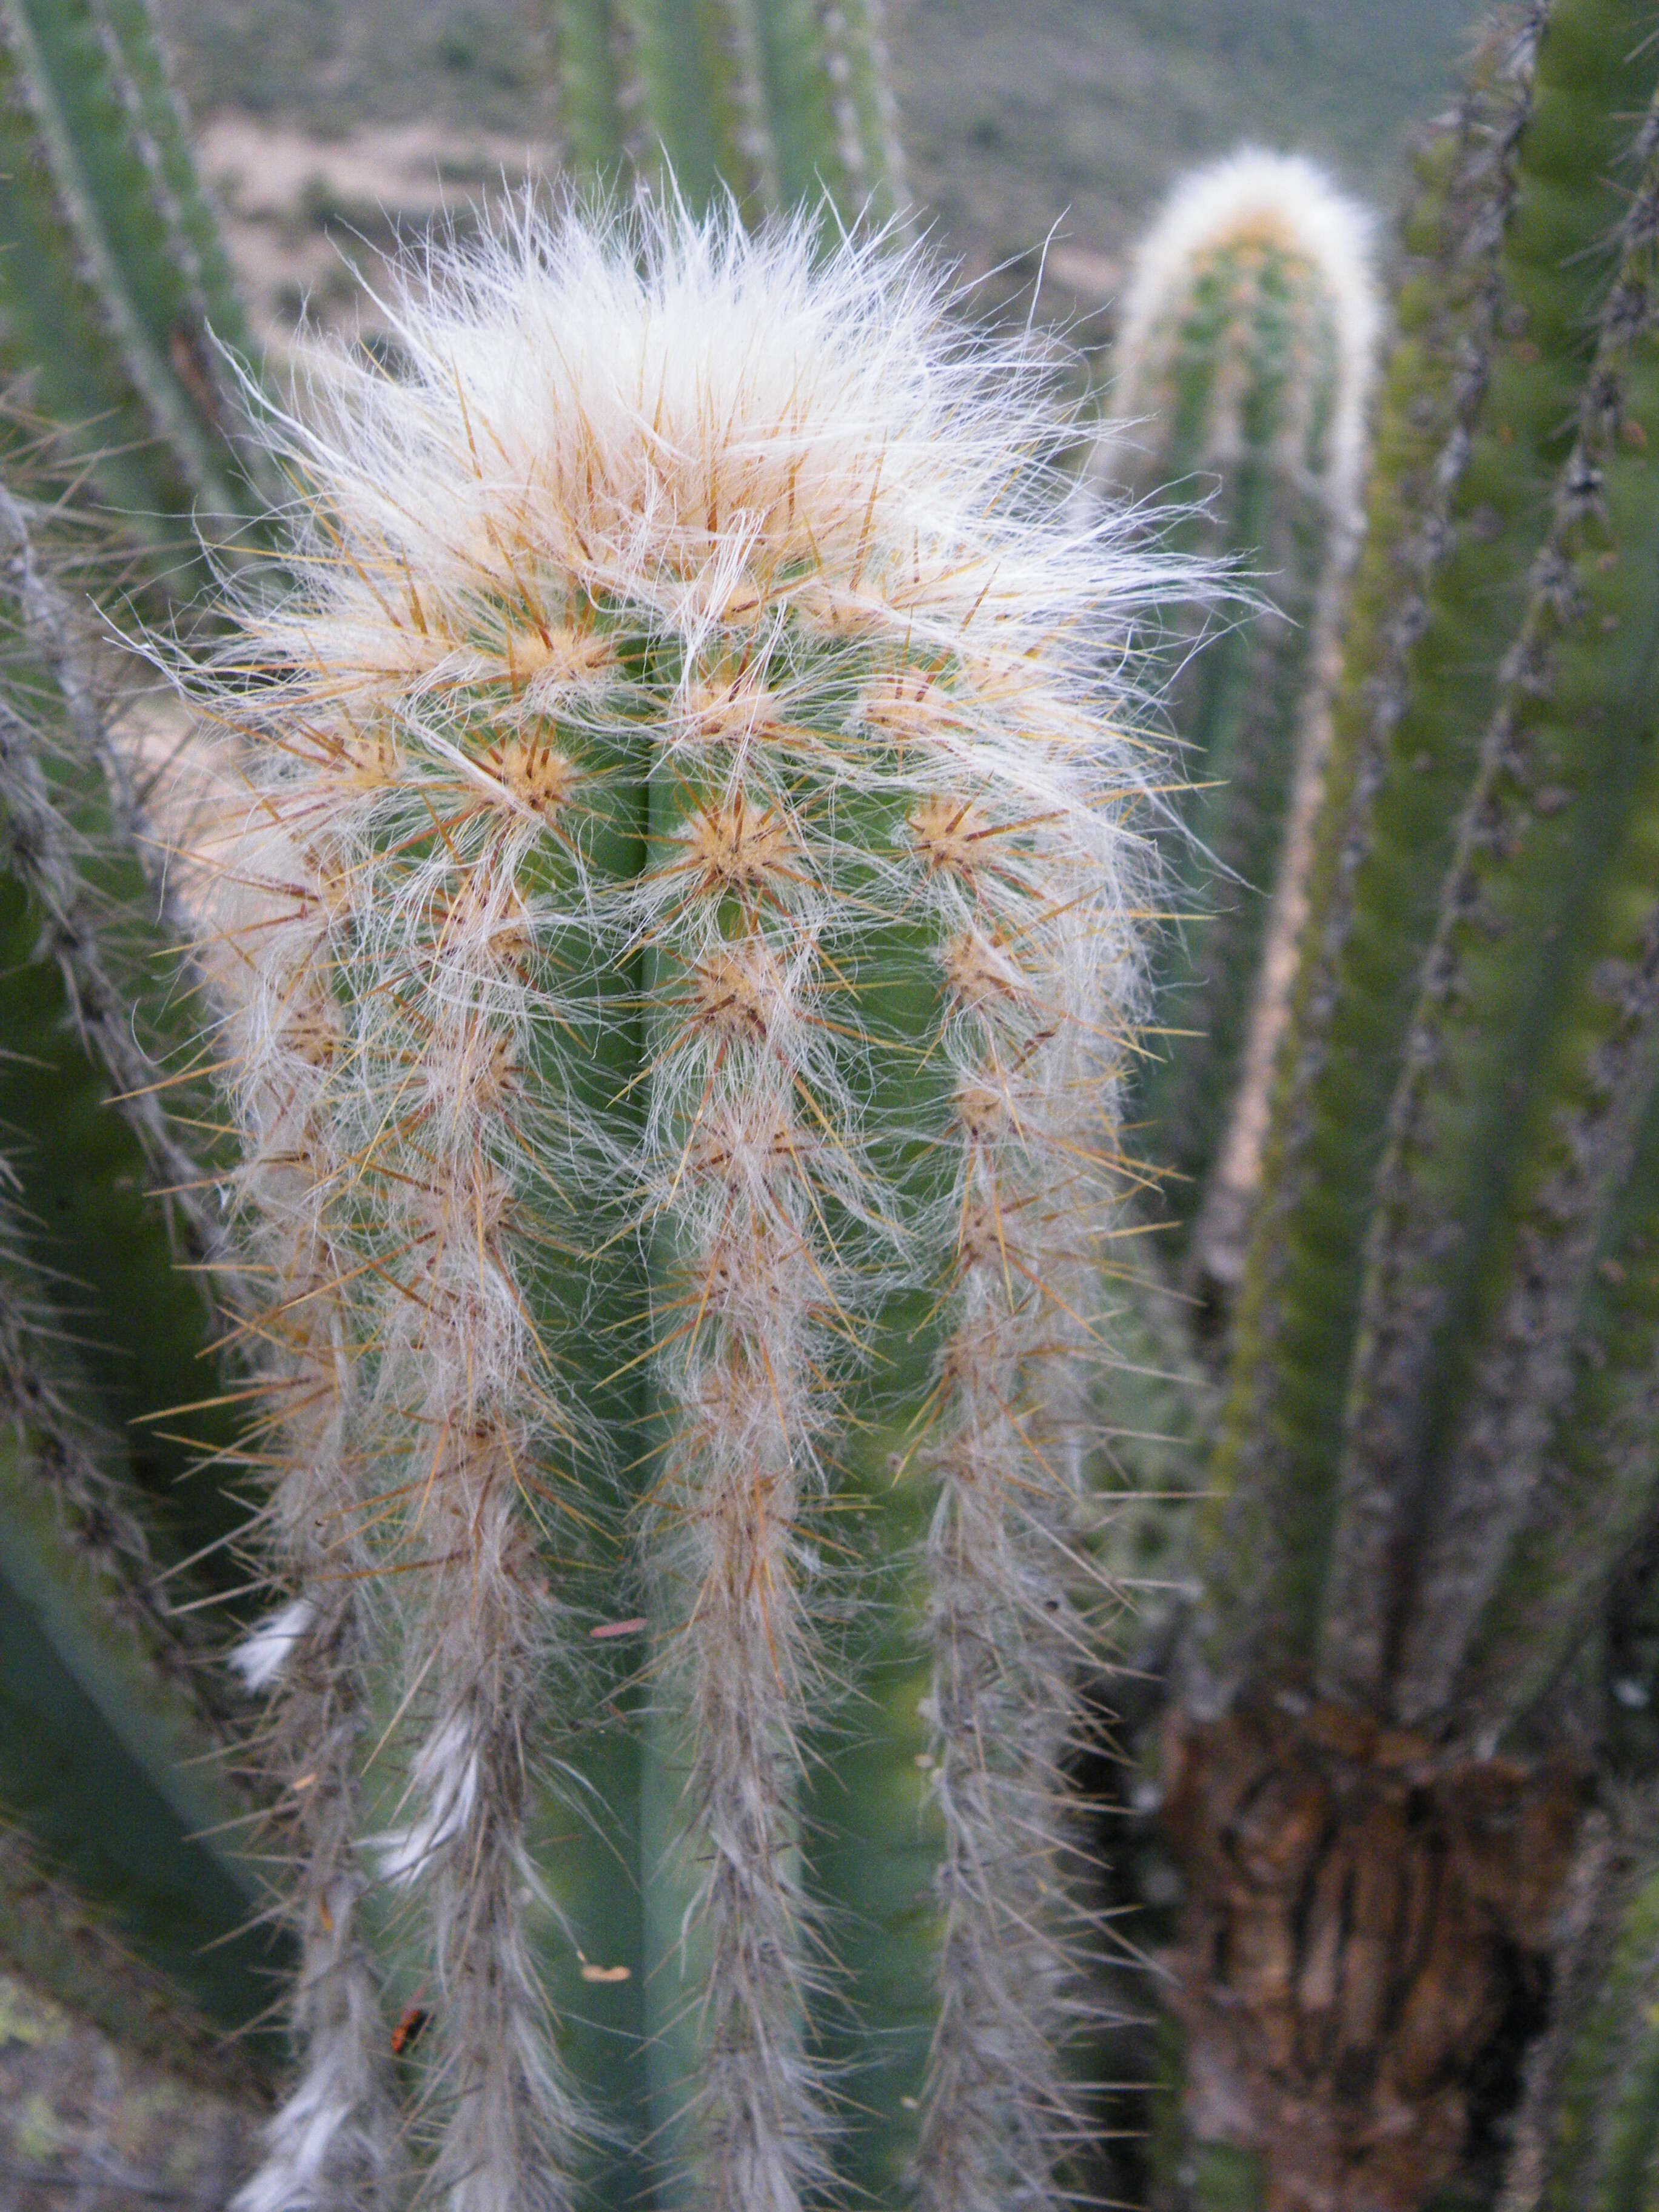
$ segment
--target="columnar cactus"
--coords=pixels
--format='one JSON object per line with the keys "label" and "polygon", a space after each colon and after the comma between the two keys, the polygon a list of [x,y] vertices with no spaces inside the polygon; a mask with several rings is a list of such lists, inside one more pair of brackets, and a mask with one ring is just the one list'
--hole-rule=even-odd
{"label": "columnar cactus", "polygon": [[0,26],[0,367],[27,408],[56,431],[58,450],[131,524],[187,562],[192,513],[222,542],[262,507],[232,433],[234,409],[215,343],[246,344],[242,312],[210,210],[197,179],[148,0],[7,0]]}
{"label": "columnar cactus", "polygon": [[[1509,2063],[1543,2014],[1575,1832],[1605,1723],[1585,1693],[1610,1583],[1656,1507],[1650,1162],[1656,1107],[1652,714],[1645,665],[1656,444],[1653,294],[1659,137],[1649,12],[1618,0],[1556,0],[1493,33],[1465,108],[1425,155],[1395,350],[1384,386],[1369,532],[1346,636],[1296,985],[1235,1326],[1198,1604],[1166,1742],[1170,1831],[1190,1886],[1177,1978],[1196,2203],[1419,2204],[1468,2168],[1481,2064]],[[1547,2171],[1551,2128],[1572,2129],[1540,2089],[1528,2120],[1534,2177]]]}
{"label": "columnar cactus", "polygon": [[[68,1874],[120,1946],[149,1963],[128,1980],[164,2030],[154,1968],[160,1965],[222,2027],[246,2025],[265,2008],[273,1951],[252,1926],[262,1901],[257,1879],[228,1858],[228,1840],[248,1807],[225,1784],[231,1735],[198,1615],[177,1608],[185,1556],[223,1544],[242,1515],[208,1484],[178,1485],[195,1455],[187,1441],[132,1425],[135,1417],[218,1397],[201,1363],[210,1333],[208,1301],[172,1262],[216,1254],[217,1228],[202,1197],[203,1172],[162,1104],[163,1085],[182,1097],[151,1052],[179,1042],[176,943],[158,923],[156,887],[134,842],[132,789],[118,739],[123,700],[76,591],[110,567],[100,536],[25,503],[0,485],[0,847],[9,872],[0,896],[0,1024],[7,1041],[0,1104],[9,1133],[0,1212],[0,1630],[8,1692],[0,1707],[0,1789],[43,1880]],[[224,1445],[234,1436],[204,1407],[198,1437]],[[94,1943],[92,1994],[112,1990],[107,1954]],[[143,1194],[152,1182],[171,1191],[172,1226]],[[179,2033],[199,2043],[204,2023],[179,2014]]]}
{"label": "columnar cactus", "polygon": [[[681,2143],[701,2200],[737,2212],[799,2205],[836,2173],[835,2089],[816,2057],[840,1929],[824,1919],[800,1748],[836,1688],[836,1620],[862,1601],[835,1517],[875,1477],[931,1497],[914,1656],[931,1655],[925,1825],[937,1863],[936,2032],[926,2076],[896,2083],[888,2124],[927,2207],[1056,2203],[1077,2109],[1061,2052],[1078,2003],[1063,1768],[1091,1629],[1077,1411],[1102,1317],[1092,1255],[1112,1200],[1114,1085],[1138,1001],[1143,761],[1098,650],[1153,580],[1145,556],[1065,520],[1055,459],[1073,432],[1032,354],[954,336],[924,267],[799,228],[761,234],[676,212],[592,225],[572,214],[440,262],[401,311],[399,377],[331,360],[287,437],[306,490],[290,595],[246,602],[207,702],[233,736],[202,865],[204,943],[219,977],[252,1249],[270,1275],[270,1572],[282,1601],[245,1662],[274,1686],[304,1854],[293,1905],[306,1952],[304,2073],[246,2205],[319,2202],[380,2168],[387,2129],[364,1929],[424,1960],[416,2157],[456,2208],[567,2202],[586,2121],[545,2014],[537,1964],[583,1942],[547,1917],[572,1897],[571,1844],[532,1850],[553,1704],[586,1709],[580,1647],[636,1606],[649,1620],[654,1818],[671,1832],[640,1879],[681,1886],[668,1955],[592,1964],[596,1978],[650,1968],[659,2142]],[[644,1601],[606,1533],[624,1518],[645,1531]]]}
{"label": "columnar cactus", "polygon": [[1187,653],[1170,700],[1184,779],[1182,887],[1159,977],[1158,1018],[1132,1107],[1154,1159],[1174,1176],[1167,1201],[1178,1241],[1193,1232],[1200,1274],[1236,1274],[1251,1165],[1223,1159],[1228,1103],[1237,1096],[1253,1015],[1271,1031],[1276,1015],[1257,990],[1281,854],[1305,846],[1323,730],[1309,707],[1312,676],[1322,671],[1360,519],[1367,404],[1378,324],[1365,215],[1307,160],[1248,150],[1186,177],[1139,248],[1124,301],[1109,403],[1121,427],[1096,467],[1152,504],[1152,519],[1270,599],[1238,613],[1205,650]]}
{"label": "columnar cactus", "polygon": [[1275,1108],[1251,1258],[1241,1291],[1231,1392],[1216,1462],[1224,1488],[1258,1502],[1250,1540],[1230,1547],[1239,1583],[1218,1553],[1210,1597],[1237,1661],[1249,1636],[1288,1660],[1312,1652],[1327,1583],[1345,1401],[1358,1334],[1376,1174],[1483,728],[1498,704],[1499,673],[1524,613],[1557,474],[1567,460],[1628,183],[1630,115],[1643,112],[1652,86],[1645,52],[1620,46],[1638,22],[1635,9],[1560,0],[1540,45],[1541,11],[1506,44],[1502,67],[1447,185],[1435,177],[1422,226],[1432,266],[1407,300],[1415,313],[1446,317],[1438,266],[1450,261],[1453,314],[1404,333],[1385,386],[1370,533],[1348,630],[1282,1097]]}
{"label": "columnar cactus", "polygon": [[904,173],[883,29],[884,0],[551,0],[568,163],[575,173],[613,185],[625,168],[655,184],[668,179],[694,208],[715,207],[729,194],[748,219],[829,198],[845,219],[887,218],[903,211]]}

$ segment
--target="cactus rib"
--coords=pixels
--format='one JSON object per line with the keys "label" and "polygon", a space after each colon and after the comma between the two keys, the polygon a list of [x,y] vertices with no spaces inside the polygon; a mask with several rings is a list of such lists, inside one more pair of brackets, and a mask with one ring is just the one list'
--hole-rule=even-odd
{"label": "cactus rib", "polygon": [[903,201],[902,169],[879,0],[556,0],[554,15],[566,137],[580,171],[613,187],[622,161],[660,184],[665,168],[677,192],[696,209],[714,208],[727,192],[747,219],[830,198],[845,220],[892,218]]}
{"label": "cactus rib", "polygon": [[0,571],[15,607],[24,652],[38,665],[60,718],[67,758],[57,763],[60,790],[54,791],[46,763],[52,756],[50,739],[23,713],[19,688],[0,695],[0,786],[9,858],[44,918],[37,957],[50,959],[61,974],[74,1026],[116,1085],[117,1103],[166,1188],[169,1210],[179,1216],[191,1255],[202,1259],[222,1252],[223,1237],[203,1197],[201,1163],[182,1143],[157,1091],[158,1066],[132,1031],[131,996],[111,973],[103,943],[110,930],[87,873],[85,830],[76,823],[72,812],[106,811],[116,839],[131,848],[137,827],[126,766],[112,738],[71,603],[37,560],[25,510],[9,490],[0,484]]}
{"label": "cactus rib", "polygon": [[1609,1595],[1617,1571],[1650,1521],[1653,1504],[1652,1425],[1659,1387],[1655,1359],[1659,1325],[1659,1100],[1651,1097],[1627,1188],[1614,1198],[1583,1294],[1571,1356],[1571,1381],[1539,1474],[1529,1524],[1516,1540],[1460,1668],[1455,1692],[1461,1729],[1475,1741],[1499,1739],[1528,1717],[1558,1680]]}
{"label": "cactus rib", "polygon": [[[137,395],[147,441],[157,441],[167,459],[119,454],[110,483],[146,489],[133,520],[153,531],[192,501],[223,521],[246,515],[251,498],[222,431],[214,362],[202,324],[202,244],[185,229],[176,187],[180,171],[176,145],[164,152],[151,136],[157,100],[131,82],[129,47],[155,72],[152,26],[125,9],[123,36],[98,17],[89,0],[73,6],[44,6],[40,0],[9,0],[3,21],[14,94],[32,115],[39,144],[17,162],[4,187],[20,217],[43,191],[53,195],[79,273],[76,295],[90,300],[92,313],[76,335],[108,390]],[[113,427],[106,419],[82,417],[76,387],[83,373],[76,362],[37,351],[32,362],[33,404],[92,456]],[[7,321],[26,325],[36,311],[27,293],[48,274],[35,264],[12,263],[8,277]],[[222,283],[215,303],[228,310],[233,295]]]}

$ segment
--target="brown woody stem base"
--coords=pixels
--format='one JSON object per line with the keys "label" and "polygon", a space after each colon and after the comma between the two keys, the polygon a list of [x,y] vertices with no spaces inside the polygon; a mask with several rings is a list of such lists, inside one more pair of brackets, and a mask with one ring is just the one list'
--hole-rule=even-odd
{"label": "brown woody stem base", "polygon": [[1261,2212],[1416,2212],[1460,2170],[1468,2148],[1472,2090],[1517,2014],[1538,2017],[1547,1996],[1551,1929],[1583,1808],[1583,1771],[1564,1760],[1529,1766],[1510,1759],[1450,1759],[1422,1738],[1338,1708],[1289,1697],[1208,1722],[1177,1721],[1165,1747],[1165,1826],[1186,1879],[1186,1902],[1172,2002],[1186,2044],[1184,2131],[1188,2142],[1254,2154],[1261,2171]]}

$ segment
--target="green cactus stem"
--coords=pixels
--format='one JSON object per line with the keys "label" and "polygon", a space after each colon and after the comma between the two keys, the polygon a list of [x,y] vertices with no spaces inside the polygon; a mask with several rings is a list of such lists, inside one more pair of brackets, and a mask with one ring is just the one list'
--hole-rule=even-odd
{"label": "green cactus stem", "polygon": [[35,415],[53,428],[65,468],[87,469],[100,496],[135,529],[192,568],[191,514],[222,542],[260,508],[230,427],[235,415],[214,342],[246,348],[246,329],[210,211],[196,176],[146,0],[7,0],[0,24],[0,368]]}
{"label": "green cactus stem", "polygon": [[1478,1741],[1499,1740],[1522,1724],[1547,1698],[1606,1605],[1620,1566],[1650,1523],[1654,1502],[1652,1434],[1659,1308],[1659,1101],[1650,1097],[1627,1184],[1608,1206],[1595,1258],[1581,1288],[1564,1404],[1553,1421],[1526,1526],[1515,1542],[1474,1629],[1453,1692],[1464,1731]]}
{"label": "green cactus stem", "polygon": [[[197,1601],[212,1595],[187,1558],[234,1534],[246,1510],[210,1482],[179,1486],[197,1455],[191,1444],[134,1419],[221,1394],[204,1362],[211,1312],[201,1287],[174,1270],[180,1249],[209,1258],[222,1242],[204,1200],[202,1170],[159,1103],[162,1072],[148,1051],[176,1020],[177,940],[157,925],[118,737],[118,698],[75,585],[107,576],[109,556],[95,534],[25,505],[0,486],[0,843],[11,871],[0,879],[0,1021],[9,1045],[0,1068],[0,1109],[11,1136],[0,1246],[0,1405],[8,1427],[4,1554],[9,1674],[0,1796],[45,1855],[152,1965],[165,1967],[225,2025],[243,2026],[265,2010],[282,1947],[254,1927],[264,1903],[256,1878],[221,1848],[250,1809],[219,1778],[232,1735],[222,1686],[207,1671]],[[206,1412],[198,1436],[223,1447],[238,1431],[225,1408]],[[170,1227],[165,1205],[146,1194],[152,1178],[178,1186]],[[216,1583],[222,1590],[240,1571],[222,1559]]]}
{"label": "green cactus stem", "polygon": [[[246,1809],[212,1763],[216,1747],[154,1633],[144,1591],[130,1584],[131,1556],[112,1559],[109,1526],[93,1518],[103,1498],[63,1500],[65,1457],[86,1459],[81,1440],[48,1432],[49,1468],[34,1465],[36,1429],[9,1426],[0,1443],[0,1767],[7,1818],[25,1828],[46,1868],[104,1912],[129,1944],[223,2027],[246,2028],[269,2012],[271,1974],[285,1963],[281,1947],[261,1923],[265,1900],[253,1871],[234,1856]],[[40,1400],[15,1371],[7,1378],[12,1422],[20,1395]]]}
{"label": "green cactus stem", "polygon": [[0,1113],[9,1131],[17,1248],[54,1303],[70,1310],[94,1422],[130,1438],[123,1455],[148,1497],[143,1510],[167,1560],[226,1540],[240,1524],[243,1510],[212,1480],[185,1480],[198,1453],[225,1450],[240,1430],[204,1354],[214,1325],[205,1281],[179,1273],[177,1261],[217,1268],[222,1296],[234,1292],[210,1180],[213,1138],[199,1126],[211,1096],[189,1081],[196,1010],[164,876],[167,854],[142,823],[123,719],[131,683],[97,639],[96,592],[121,572],[95,533],[34,510],[0,486],[0,1025],[9,1048],[0,1065]]}
{"label": "green cactus stem", "polygon": [[1533,2056],[1528,2087],[1500,2202],[1501,2212],[1636,2212],[1651,2201],[1659,2157],[1659,1899],[1650,1848],[1651,1800],[1643,1790],[1588,1822],[1559,1938],[1555,2021]]}
{"label": "green cactus stem", "polygon": [[[1547,526],[1553,483],[1568,455],[1607,283],[1607,240],[1616,234],[1628,187],[1619,181],[1631,114],[1646,110],[1653,70],[1632,7],[1562,0],[1511,34],[1486,103],[1494,111],[1431,169],[1431,208],[1418,219],[1449,294],[1449,313],[1407,283],[1401,337],[1385,385],[1371,526],[1356,588],[1311,880],[1300,978],[1264,1168],[1264,1193],[1240,1302],[1229,1398],[1215,1468],[1232,1532],[1210,1578],[1208,1651],[1224,1674],[1312,1660],[1330,1568],[1346,1377],[1353,1353],[1372,1192],[1461,811],[1475,774],[1475,744],[1497,702],[1498,667],[1525,612],[1531,562]],[[1344,1633],[1333,1601],[1325,1663],[1333,1683],[1364,1680],[1375,1654],[1337,1650]],[[1348,1528],[1374,1544],[1377,1526],[1354,1514]],[[1364,1578],[1344,1565],[1330,1585]],[[1354,1638],[1376,1637],[1356,1615]]]}
{"label": "green cactus stem", "polygon": [[[1471,1635],[1536,1501],[1559,1424],[1570,1405],[1583,1304],[1605,1250],[1609,1210],[1625,1201],[1659,1075],[1659,910],[1651,904],[1659,823],[1648,666],[1655,611],[1646,552],[1653,505],[1649,441],[1659,441],[1659,356],[1650,336],[1659,121],[1643,131],[1636,185],[1548,539],[1534,562],[1533,597],[1513,647],[1442,903],[1379,1181],[1350,1407],[1324,1662],[1333,1689],[1374,1700],[1391,1666],[1395,1709],[1414,1725],[1445,1711]],[[1419,1522],[1409,1586],[1393,1594],[1382,1561],[1399,1552],[1401,1516]],[[1620,1533],[1581,1531],[1592,1551]]]}
{"label": "green cactus stem", "polygon": [[1130,1107],[1150,1157],[1170,1179],[1165,1199],[1179,1246],[1200,1217],[1198,1241],[1225,1273],[1242,1237],[1246,1192],[1212,1181],[1240,1070],[1294,793],[1310,788],[1318,726],[1308,711],[1310,678],[1324,663],[1359,520],[1364,413],[1378,325],[1364,216],[1306,160],[1246,152],[1187,177],[1139,250],[1126,299],[1110,404],[1127,426],[1099,465],[1139,496],[1205,505],[1176,522],[1180,542],[1258,586],[1271,605],[1232,620],[1200,651],[1190,638],[1170,704],[1189,786],[1181,811],[1188,836],[1170,890],[1178,916],[1158,975],[1159,1030]]}
{"label": "green cactus stem", "polygon": [[0,1956],[9,1976],[96,2026],[125,2053],[154,2063],[204,2089],[235,2097],[255,2112],[270,2094],[272,2038],[228,2038],[224,2024],[191,2003],[172,1977],[140,1958],[107,1909],[100,1911],[47,1870],[21,1830],[0,1827]]}
{"label": "green cactus stem", "polygon": [[904,208],[905,183],[878,0],[554,0],[553,15],[566,143],[574,170],[614,189],[625,167],[660,184],[668,177],[693,209],[714,209],[729,191],[746,219],[829,198],[845,219],[888,220]]}
{"label": "green cactus stem", "polygon": [[[294,457],[313,505],[291,603],[246,607],[209,708],[238,732],[198,884],[246,1161],[239,1179],[256,1263],[270,1270],[270,1563],[283,1604],[245,1649],[276,1694],[279,1760],[315,1778],[295,1818],[305,2054],[247,2207],[369,2172],[392,2124],[366,2038],[385,2014],[356,1930],[392,1919],[441,1998],[412,2062],[426,2185],[453,2206],[564,2204],[581,2160],[579,2088],[546,2031],[542,1958],[562,1940],[644,1993],[664,2201],[775,2212],[909,2145],[915,2200],[936,2212],[1058,2203],[1082,2117],[1061,2049],[1080,2012],[1065,1771],[1096,1621],[1080,1471],[1097,1241],[1114,1200],[1113,1092],[1135,1004],[1142,768],[1107,717],[1095,642],[1160,581],[1113,533],[1068,522],[1058,462],[1072,429],[1029,356],[952,335],[921,267],[800,225],[758,236],[674,209],[592,230],[574,215],[458,257],[401,316],[402,380],[340,365]],[[599,1632],[638,1610],[651,1639],[618,1714],[647,1704],[641,1805],[613,1808],[611,1837],[643,1836],[658,1952],[608,1960],[567,1914],[586,1880],[544,1833],[544,1685],[588,1710]],[[880,1931],[921,1871],[901,1838],[854,1898],[860,1812],[838,1802],[866,1747],[902,1821],[925,1793],[933,1897],[894,1947]],[[908,2040],[857,2076],[882,2115],[842,2131],[823,2059],[845,2018],[902,2002]],[[907,1534],[908,1571],[861,1576],[850,1514]],[[855,1691],[843,1745],[823,1752],[843,1669]],[[613,1547],[624,1521],[644,1533],[642,1575]]]}

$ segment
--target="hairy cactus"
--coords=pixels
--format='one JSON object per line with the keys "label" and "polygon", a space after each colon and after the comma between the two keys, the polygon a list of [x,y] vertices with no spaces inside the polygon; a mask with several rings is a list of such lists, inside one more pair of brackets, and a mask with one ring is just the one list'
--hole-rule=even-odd
{"label": "hairy cactus", "polygon": [[[1271,993],[1254,987],[1284,964],[1263,958],[1281,854],[1305,847],[1323,728],[1309,705],[1312,678],[1326,660],[1359,520],[1366,404],[1378,325],[1365,216],[1305,160],[1247,151],[1184,179],[1139,249],[1124,301],[1110,399],[1121,426],[1098,466],[1144,500],[1166,532],[1163,501],[1204,502],[1176,508],[1176,536],[1270,594],[1270,605],[1238,616],[1206,650],[1187,652],[1170,703],[1181,746],[1185,839],[1170,947],[1160,964],[1158,1022],[1130,1105],[1156,1163],[1172,1178],[1168,1200],[1177,1237],[1191,1224],[1198,1277],[1237,1273],[1250,1161],[1226,1159],[1228,1103],[1237,1095],[1253,1016],[1265,1032],[1252,1056],[1265,1067],[1279,1019]],[[1259,1121],[1254,1097],[1237,1110]]]}
{"label": "hairy cactus", "polygon": [[[841,1984],[835,1947],[874,1901],[832,1870],[848,1812],[802,1772],[839,1686],[909,1699],[927,1732],[926,1809],[898,1790],[934,1865],[933,2051],[884,2117],[927,2207],[1054,2202],[1079,2110],[1061,2053],[1079,2005],[1064,1768],[1091,1626],[1077,1419],[1100,1315],[1091,1258],[1111,1202],[1113,1088],[1136,999],[1141,770],[1087,650],[1155,581],[1144,556],[1065,520],[1054,463],[1071,430],[1032,355],[952,336],[924,269],[797,228],[759,236],[677,212],[591,228],[573,214],[448,259],[403,307],[398,380],[336,360],[321,372],[291,456],[308,489],[292,597],[246,602],[207,701],[236,736],[199,860],[205,950],[218,977],[252,1253],[268,1277],[270,1621],[246,1648],[248,1673],[272,1682],[296,1834],[304,2072],[245,2204],[319,2203],[383,2171],[392,2126],[368,1933],[430,1992],[416,2064],[416,2162],[457,2208],[567,2202],[586,2118],[545,2013],[538,1954],[643,1989],[663,2185],[736,2212],[796,2205],[832,2181],[840,2130],[821,2055],[825,2014],[871,1995]],[[648,1620],[642,1812],[616,1807],[616,1834],[645,1833],[659,1955],[594,1960],[571,1905],[575,1802],[544,1844],[555,1713],[593,1711],[592,1668]],[[921,1498],[913,1619],[871,1635],[857,1524],[888,1487]],[[613,1540],[627,1521],[644,1533],[639,1580]],[[850,1740],[903,1737],[852,1706]]]}
{"label": "hairy cactus", "polygon": [[882,0],[559,0],[552,3],[567,155],[575,173],[613,185],[626,169],[659,185],[665,177],[693,208],[713,208],[729,194],[746,219],[829,198],[846,219],[890,217],[904,206],[903,168],[883,32]]}

